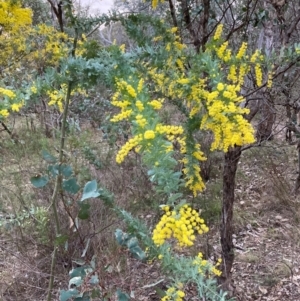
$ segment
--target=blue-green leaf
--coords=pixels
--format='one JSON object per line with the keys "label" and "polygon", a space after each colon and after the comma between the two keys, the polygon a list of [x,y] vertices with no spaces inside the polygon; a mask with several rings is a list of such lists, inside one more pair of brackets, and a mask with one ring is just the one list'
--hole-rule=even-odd
{"label": "blue-green leaf", "polygon": [[37,188],[39,188],[43,187],[48,183],[49,179],[47,176],[43,176],[37,175],[33,177],[32,176],[30,180],[33,186]]}
{"label": "blue-green leaf", "polygon": [[116,239],[118,243],[122,246],[126,246],[126,243],[129,238],[129,235],[121,230],[120,229],[116,229],[115,234]]}
{"label": "blue-green leaf", "polygon": [[142,249],[137,245],[136,246],[129,248],[129,250],[135,258],[141,260],[145,260],[146,256],[146,255]]}
{"label": "blue-green leaf", "polygon": [[83,201],[90,198],[95,198],[101,195],[100,194],[98,191],[97,184],[96,180],[91,181],[87,182],[84,188],[83,193],[81,200],[82,201]]}
{"label": "blue-green leaf", "polygon": [[72,277],[74,278],[70,279],[69,284],[69,288],[72,288],[73,284],[74,285],[77,287],[81,286],[82,282],[83,282],[82,277],[78,276],[76,277]]}
{"label": "blue-green leaf", "polygon": [[66,301],[73,297],[76,297],[78,295],[79,291],[75,289],[71,289],[67,291],[63,290],[60,291],[60,301]]}
{"label": "blue-green leaf", "polygon": [[73,172],[72,167],[69,165],[64,165],[66,164],[62,165],[61,164],[60,170],[62,175],[67,178],[71,176]]}
{"label": "blue-green leaf", "polygon": [[92,276],[91,277],[89,283],[93,284],[94,285],[98,284],[99,283],[99,279],[97,274]]}
{"label": "blue-green leaf", "polygon": [[76,178],[70,178],[72,179],[64,180],[62,186],[62,187],[64,190],[73,194],[75,194],[79,191],[80,187],[77,183],[77,182]]}
{"label": "blue-green leaf", "polygon": [[118,288],[117,293],[117,295],[118,301],[128,301],[130,300],[130,296],[129,298],[128,294],[121,292]]}
{"label": "blue-green leaf", "polygon": [[77,276],[84,277],[85,277],[87,273],[87,267],[85,266],[81,266],[83,267],[79,267],[71,270],[69,273],[70,278],[79,277]]}
{"label": "blue-green leaf", "polygon": [[42,154],[43,159],[49,163],[56,163],[57,161],[57,159],[48,152],[45,150],[44,151],[43,149]]}
{"label": "blue-green leaf", "polygon": [[48,170],[51,174],[54,178],[55,177],[59,174],[59,165],[57,164],[53,165],[49,165],[48,167]]}

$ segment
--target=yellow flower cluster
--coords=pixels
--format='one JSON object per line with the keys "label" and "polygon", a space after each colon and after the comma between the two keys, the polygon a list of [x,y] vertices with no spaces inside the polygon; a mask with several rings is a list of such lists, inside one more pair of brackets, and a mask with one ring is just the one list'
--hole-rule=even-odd
{"label": "yellow flower cluster", "polygon": [[24,103],[24,101],[21,102],[12,104],[11,106],[11,110],[16,112],[20,112],[18,111],[23,107]]}
{"label": "yellow flower cluster", "polygon": [[215,40],[219,40],[221,37],[223,29],[223,24],[219,24],[216,29],[213,39]]}
{"label": "yellow flower cluster", "polygon": [[160,1],[161,2],[163,3],[165,1],[163,0],[158,1],[160,0],[152,0],[152,8],[155,9]]}
{"label": "yellow flower cluster", "polygon": [[179,212],[175,209],[171,211],[169,206],[164,206],[163,209],[165,212],[160,221],[156,226],[153,232],[152,239],[156,245],[161,245],[168,239],[174,237],[178,241],[177,244],[181,247],[188,246],[192,246],[196,238],[195,233],[202,234],[208,232],[209,228],[205,224],[203,219],[199,215],[197,211],[192,209],[189,205],[186,204],[179,209]]}
{"label": "yellow flower cluster", "polygon": [[227,41],[223,43],[220,47],[216,49],[216,53],[219,58],[222,59],[224,58],[224,54],[228,46],[228,41]]}
{"label": "yellow flower cluster", "polygon": [[[19,101],[21,102],[16,102],[11,104],[4,102],[4,107],[3,105],[1,109],[0,107],[0,116],[4,118],[8,117],[9,115],[9,110],[17,112],[23,107],[24,103],[24,101]],[[0,97],[2,96],[7,97],[11,100],[15,99],[15,101],[17,101],[15,92],[9,89],[4,88],[0,87]]]}
{"label": "yellow flower cluster", "polygon": [[147,122],[147,120],[142,116],[144,115],[139,114],[137,115],[136,116],[136,123],[142,128],[144,128],[146,126]]}
{"label": "yellow flower cluster", "polygon": [[[255,64],[254,67],[256,82],[257,86],[261,86],[263,81],[263,75],[261,66],[261,62],[263,59],[263,57],[260,51],[258,50],[256,50],[252,56],[251,55],[250,62],[253,64]],[[267,86],[270,87],[272,86],[271,74],[268,74],[268,77]]]}
{"label": "yellow flower cluster", "polygon": [[[203,275],[205,272],[205,266],[206,268],[209,264],[209,262],[208,261],[203,259],[203,255],[200,251],[197,256],[195,258],[193,262],[193,264],[197,266],[198,268],[198,273]],[[220,277],[222,273],[218,268],[220,265],[222,261],[223,260],[219,258],[217,261],[216,265],[211,267],[210,270],[214,275]]]}
{"label": "yellow flower cluster", "polygon": [[256,50],[251,57],[250,60],[251,63],[255,63],[259,58],[261,55],[260,51],[257,49]]}
{"label": "yellow flower cluster", "polygon": [[[63,106],[64,100],[66,96],[67,89],[67,85],[66,84],[62,84],[61,87],[61,89],[57,90],[47,91],[47,96],[48,94],[49,100],[48,105],[52,106],[53,105],[57,105],[60,112],[64,111],[63,110]],[[79,94],[84,95],[86,95],[86,91],[83,89],[79,87],[76,87],[71,93],[71,95]],[[37,92],[37,88],[34,86],[32,86],[31,89],[32,92],[35,93]]]}
{"label": "yellow flower cluster", "polygon": [[[152,140],[159,136],[165,135],[167,139],[172,141],[175,139],[181,140],[179,136],[183,134],[184,130],[181,126],[165,125],[160,124],[155,118],[151,117],[151,119],[147,116],[153,116],[156,110],[161,110],[164,99],[160,99],[148,100],[143,91],[144,85],[144,80],[140,79],[137,84],[131,77],[127,83],[125,80],[116,80],[117,91],[115,93],[112,98],[112,104],[121,109],[120,113],[111,118],[111,122],[117,122],[126,119],[130,120],[136,127],[135,130],[136,136],[125,144],[118,153],[116,159],[117,163],[121,163],[132,148],[134,148],[138,153],[142,148],[145,150],[150,150],[153,145],[151,141]],[[167,152],[173,151],[173,144],[166,141],[160,144],[161,150]],[[137,136],[140,139],[136,139]]]}
{"label": "yellow flower cluster", "polygon": [[[270,72],[268,73],[267,84],[267,88],[271,88],[273,83],[273,80],[274,72]],[[273,65],[272,68],[274,67]]]}
{"label": "yellow flower cluster", "polygon": [[39,24],[36,29],[36,31],[32,33],[35,38],[39,37],[38,38],[35,43],[35,47],[36,51],[33,52],[31,56],[36,63],[41,65],[46,62],[48,64],[57,65],[62,57],[66,57],[68,50],[68,43],[72,43],[72,39],[67,36],[68,35],[57,30],[53,27],[45,24]]}
{"label": "yellow flower cluster", "polygon": [[9,113],[7,109],[1,109],[0,112],[0,116],[3,116],[4,118],[9,116]]}
{"label": "yellow flower cluster", "polygon": [[144,135],[144,139],[149,140],[154,139],[155,137],[155,132],[152,130],[148,130],[146,131],[145,131]]}
{"label": "yellow flower cluster", "polygon": [[200,145],[199,144],[195,144],[192,151],[192,156],[186,156],[183,160],[182,158],[181,162],[184,163],[184,167],[182,171],[185,176],[185,187],[187,187],[192,191],[194,196],[196,196],[198,192],[202,191],[205,187],[203,180],[200,175],[200,170],[199,161],[203,161],[207,160],[203,153],[200,149]]}
{"label": "yellow flower cluster", "polygon": [[132,112],[131,108],[130,110],[124,110],[120,113],[116,115],[112,118],[111,117],[111,122],[116,122],[126,119],[130,116],[131,116]]}
{"label": "yellow flower cluster", "polygon": [[149,102],[150,107],[151,106],[156,110],[160,110],[162,106],[163,100],[164,99],[159,99],[161,100],[153,100]]}
{"label": "yellow flower cluster", "polygon": [[0,96],[1,94],[3,95],[13,99],[14,97],[15,99],[16,95],[12,90],[3,88],[0,87]]}
{"label": "yellow flower cluster", "polygon": [[32,20],[32,12],[30,9],[26,8],[22,8],[18,1],[13,1],[1,0],[0,3],[0,21],[1,27],[5,30],[3,31],[8,31],[12,33],[15,33],[23,27],[31,24]]}
{"label": "yellow flower cluster", "polygon": [[233,83],[236,83],[238,79],[237,76],[236,67],[235,65],[231,65],[229,69],[229,73],[227,77],[227,79]]}
{"label": "yellow flower cluster", "polygon": [[[228,41],[226,41],[219,47],[214,47],[214,49],[216,52],[218,58],[225,62],[228,62],[231,58],[231,49],[227,49],[228,45]],[[210,51],[208,48],[207,51]]]}
{"label": "yellow flower cluster", "polygon": [[257,86],[261,86],[262,85],[262,81],[263,77],[261,68],[260,64],[256,63],[258,64],[255,64],[255,70],[256,82]]}
{"label": "yellow flower cluster", "polygon": [[174,287],[170,287],[166,292],[166,295],[160,300],[163,301],[183,301],[183,299],[185,296],[185,295],[184,291],[180,290],[178,290]]}
{"label": "yellow flower cluster", "polygon": [[174,135],[179,135],[183,134],[184,131],[182,126],[178,126],[168,125],[157,124],[155,131],[156,131],[161,134]]}
{"label": "yellow flower cluster", "polygon": [[37,92],[37,87],[33,85],[32,87],[31,85],[30,91],[34,94],[38,93]]}
{"label": "yellow flower cluster", "polygon": [[236,56],[237,59],[242,59],[244,56],[246,52],[247,48],[247,43],[243,42]]}
{"label": "yellow flower cluster", "polygon": [[55,90],[53,91],[47,91],[47,95],[49,96],[50,101],[47,103],[51,106],[52,105],[57,105],[59,109],[60,112],[64,111],[63,110],[63,100],[65,95],[64,91],[60,90],[59,91]]}
{"label": "yellow flower cluster", "polygon": [[131,150],[137,146],[143,139],[142,134],[135,136],[127,141],[121,148],[118,152],[116,158],[116,162],[119,163],[119,164],[123,162],[125,158]]}
{"label": "yellow flower cluster", "polygon": [[[121,108],[121,115],[113,117],[116,121],[126,118],[136,125],[135,132],[141,133],[143,140],[148,140],[139,148],[145,150],[163,135],[169,140],[164,144],[166,153],[174,150],[174,141],[180,143],[180,153],[184,155],[182,159],[185,184],[195,195],[204,189],[204,184],[201,178],[199,162],[206,159],[200,149],[194,149],[191,142],[192,136],[188,138],[189,132],[193,132],[196,128],[211,131],[214,135],[214,140],[211,146],[211,151],[216,149],[227,152],[230,147],[253,143],[255,140],[253,127],[243,116],[250,111],[242,106],[243,98],[239,95],[245,79],[252,66],[255,70],[257,83],[261,84],[262,80],[261,63],[263,59],[260,52],[256,51],[249,59],[247,55],[247,43],[242,43],[236,54],[232,56],[232,51],[229,47],[229,43],[222,40],[223,24],[218,24],[212,41],[207,43],[205,52],[201,52],[195,58],[205,64],[208,56],[212,58],[213,66],[202,73],[209,75],[205,78],[199,78],[199,70],[195,67],[188,70],[184,67],[188,64],[189,54],[185,52],[185,45],[181,44],[177,34],[179,29],[173,28],[166,31],[167,39],[162,35],[154,39],[157,43],[165,42],[164,47],[167,57],[165,64],[154,64],[142,63],[143,71],[147,70],[146,74],[140,75],[148,81],[152,92],[172,100],[182,100],[181,106],[187,111],[188,120],[185,129],[180,126],[167,126],[155,123],[150,124],[156,114],[153,110],[158,110],[162,108],[162,103],[159,99],[150,101],[145,96],[148,89],[143,90],[144,81],[140,80],[139,85],[130,78],[128,84],[121,79],[118,83],[118,99],[122,98],[122,102],[111,102]],[[197,66],[197,62],[193,62],[193,66]],[[271,84],[271,76],[268,83]]]}
{"label": "yellow flower cluster", "polygon": [[243,101],[243,98],[238,96],[236,92],[239,88],[239,86],[229,85],[224,85],[220,82],[217,86],[217,90],[211,92],[206,95],[207,103],[207,114],[205,114],[201,122],[201,128],[211,130],[214,134],[214,142],[212,143],[211,150],[219,149],[224,151],[228,151],[228,148],[235,145],[241,145],[253,143],[255,141],[253,126],[243,118],[243,114],[249,113],[249,109],[238,106],[239,103]]}

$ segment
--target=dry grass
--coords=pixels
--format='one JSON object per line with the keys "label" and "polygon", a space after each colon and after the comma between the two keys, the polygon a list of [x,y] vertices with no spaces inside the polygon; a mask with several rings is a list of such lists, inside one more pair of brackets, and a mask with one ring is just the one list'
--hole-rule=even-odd
{"label": "dry grass", "polygon": [[[300,267],[299,197],[291,194],[296,176],[295,159],[297,155],[294,148],[285,146],[281,138],[262,146],[244,152],[239,167],[236,190],[236,203],[234,221],[235,230],[236,260],[234,265],[235,293],[237,300],[279,300],[294,301],[300,299]],[[142,263],[131,258],[126,250],[121,249],[115,242],[114,230],[125,227],[114,212],[97,199],[91,201],[91,215],[89,220],[80,222],[79,231],[74,231],[74,227],[70,227],[70,220],[66,211],[74,218],[78,215],[77,196],[70,197],[70,204],[65,208],[60,201],[59,212],[62,230],[70,237],[67,250],[62,246],[57,260],[55,282],[55,297],[58,301],[59,290],[68,288],[68,273],[78,259],[89,260],[96,255],[97,270],[103,295],[114,301],[117,288],[130,293],[137,300],[160,300],[159,293],[166,288],[167,283],[159,268],[157,260],[150,264]],[[151,228],[158,216],[157,206],[161,201],[153,191],[138,155],[133,152],[121,167],[113,163],[113,155],[119,145],[109,146],[102,133],[88,124],[83,124],[84,131],[69,137],[66,150],[66,159],[74,168],[81,185],[93,179],[114,193],[116,203],[144,220]],[[47,239],[46,243],[40,241],[40,234],[36,229],[36,224],[32,221],[6,230],[2,227],[0,231],[0,300],[9,301],[28,300],[43,300],[46,294],[49,277],[49,270],[54,238],[54,224],[49,210],[49,223],[45,232]],[[46,166],[41,157],[41,149],[45,148],[55,155],[57,140],[46,138],[40,132],[32,132],[24,125],[19,124],[17,131],[23,142],[17,146],[2,133],[0,151],[1,155],[0,180],[1,214],[6,216],[26,211],[31,205],[49,208],[49,197],[52,191],[51,185],[42,189],[34,189],[29,180],[32,175],[43,172]],[[209,179],[205,193],[193,200],[195,205],[203,210],[203,216],[208,220],[211,231],[200,239],[191,253],[196,254],[200,249],[208,258],[218,258],[220,254],[219,233],[219,218],[221,207],[221,183],[218,179],[221,169],[219,156],[213,157],[206,168]],[[81,257],[88,237],[91,241],[85,257]],[[84,152],[86,146],[95,157],[88,159]],[[96,158],[100,162],[101,168],[92,161]],[[157,281],[161,282],[157,285],[152,285]]]}

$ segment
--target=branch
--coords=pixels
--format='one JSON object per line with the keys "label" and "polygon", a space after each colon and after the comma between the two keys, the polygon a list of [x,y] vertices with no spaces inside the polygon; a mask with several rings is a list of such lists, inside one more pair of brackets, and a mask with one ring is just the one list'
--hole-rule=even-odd
{"label": "branch", "polygon": [[[198,25],[202,25],[202,31],[203,37],[201,41],[201,45],[203,49],[204,48],[209,36],[207,34],[207,29],[209,20],[210,4],[210,0],[203,0],[204,12],[202,22]],[[198,49],[197,51],[199,51]]]}
{"label": "branch", "polygon": [[291,36],[291,35],[296,28],[298,23],[300,22],[300,7],[298,10],[298,18],[296,18],[296,19],[290,27],[287,33],[287,43],[288,43]]}
{"label": "branch", "polygon": [[169,0],[169,4],[171,15],[173,22],[174,27],[178,27],[178,25],[176,17],[175,9],[173,3],[173,1],[171,0]]}
{"label": "branch", "polygon": [[0,122],[4,129],[10,136],[15,143],[18,143],[19,142],[16,137],[16,134],[15,134],[9,130],[9,129],[3,121],[0,121]]}

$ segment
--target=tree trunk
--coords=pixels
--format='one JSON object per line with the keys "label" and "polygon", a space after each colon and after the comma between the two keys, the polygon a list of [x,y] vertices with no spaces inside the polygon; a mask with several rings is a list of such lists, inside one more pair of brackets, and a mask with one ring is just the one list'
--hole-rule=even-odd
{"label": "tree trunk", "polygon": [[220,278],[220,283],[222,284],[223,288],[228,290],[231,279],[231,271],[234,259],[234,248],[232,238],[233,230],[232,223],[233,211],[233,207],[235,195],[235,178],[238,164],[241,154],[241,147],[235,147],[226,152],[224,158],[223,183],[223,193],[222,212],[222,216],[220,228],[221,243],[222,249],[222,275]]}

